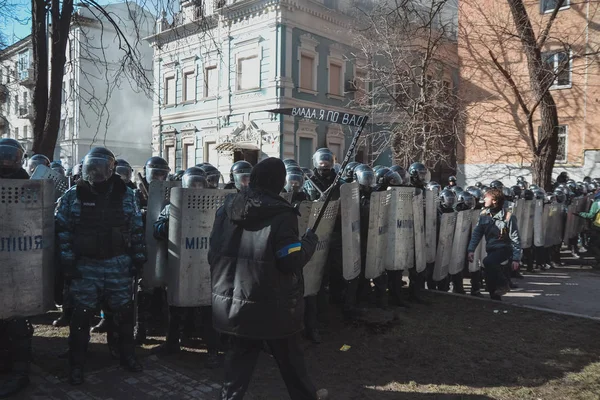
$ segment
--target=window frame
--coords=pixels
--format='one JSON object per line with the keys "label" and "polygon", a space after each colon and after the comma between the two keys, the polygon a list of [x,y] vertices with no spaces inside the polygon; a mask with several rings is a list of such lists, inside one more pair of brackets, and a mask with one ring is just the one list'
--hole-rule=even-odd
{"label": "window frame", "polygon": [[[260,90],[261,88],[261,58],[258,51],[248,51],[246,52],[241,52],[236,54],[236,60],[235,58],[236,66],[235,91],[238,92],[244,92]],[[250,60],[252,59],[256,59],[258,70],[258,74],[256,78],[255,85],[251,87],[245,88],[241,88],[240,85],[243,79],[243,71],[241,67],[241,62],[245,60]]]}
{"label": "window frame", "polygon": [[[560,142],[561,138],[564,138],[564,158],[560,160],[557,158],[554,163],[564,164],[568,162],[568,125],[564,124],[562,125],[558,125],[557,128],[559,131],[557,135],[558,140],[560,145]],[[562,127],[564,133],[559,132]],[[558,152],[557,155],[558,157]]]}
{"label": "window frame", "polygon": [[[544,6],[545,6],[545,3],[549,0],[540,0],[540,13],[543,14],[549,14],[553,12],[554,11],[554,7],[550,9],[546,10]],[[559,11],[565,10],[570,8],[570,0],[565,0],[565,4],[563,4],[563,6],[559,8]]]}
{"label": "window frame", "polygon": [[[553,72],[555,76],[552,84],[548,90],[567,89],[572,88],[572,75],[573,63],[572,52],[571,50],[567,51],[560,50],[558,51],[549,50],[549,51],[542,52],[542,62],[546,63],[547,56],[549,57],[551,53],[553,60]],[[559,75],[558,72],[559,64],[558,55],[560,54],[566,54],[568,58],[568,63],[569,83],[565,85],[559,85],[558,82]]]}
{"label": "window frame", "polygon": [[[368,71],[364,67],[355,64],[354,69],[354,84],[355,88],[354,97],[355,102],[360,106],[363,105],[363,101],[368,98],[369,92],[368,75]],[[359,85],[360,81],[358,80],[359,75],[364,76],[364,80],[363,80],[361,85]],[[362,93],[361,99],[357,99],[357,93]]]}
{"label": "window frame", "polygon": [[[319,94],[318,87],[318,77],[319,55],[317,51],[317,47],[320,44],[318,40],[309,34],[300,35],[300,44],[297,50],[298,74],[298,81],[295,89],[300,93],[304,93],[311,94],[315,96]],[[302,54],[313,59],[312,70],[313,73],[312,78],[312,88],[305,88],[301,87],[302,68],[301,64],[302,58]]]}
{"label": "window frame", "polygon": [[[345,86],[345,73],[344,62],[337,59],[334,59],[330,57],[328,61],[328,91],[327,96],[335,98],[344,98]],[[340,73],[339,78],[339,82],[338,87],[339,93],[333,93],[332,88],[332,66],[340,67],[339,68]]]}
{"label": "window frame", "polygon": [[[316,123],[308,120],[300,120],[298,124],[296,131],[296,135],[298,139],[296,146],[296,154],[295,158],[301,162],[300,145],[300,138],[311,139],[312,141],[311,158],[315,151],[316,151],[318,142],[317,125]],[[313,165],[308,165],[307,167],[312,169]]]}
{"label": "window frame", "polygon": [[[173,107],[177,105],[177,89],[176,91],[177,84],[176,75],[173,71],[165,74],[163,79],[164,97],[163,95],[164,101],[163,107]],[[170,80],[173,80],[174,93],[173,98],[173,103],[169,103],[169,93],[168,86]]]}
{"label": "window frame", "polygon": [[[197,100],[197,71],[195,67],[187,68],[182,71],[182,99],[181,103],[184,104],[195,103]],[[187,83],[187,77],[192,74],[193,81],[193,85],[194,89],[192,98],[188,98]]]}
{"label": "window frame", "polygon": [[203,85],[203,97],[206,101],[206,99],[213,99],[218,97],[219,93],[219,86],[217,80],[217,84],[215,93],[209,96],[209,89],[208,82],[209,84],[208,75],[208,70],[214,69],[218,78],[219,69],[216,63],[211,63],[203,66],[203,76],[204,80]]}

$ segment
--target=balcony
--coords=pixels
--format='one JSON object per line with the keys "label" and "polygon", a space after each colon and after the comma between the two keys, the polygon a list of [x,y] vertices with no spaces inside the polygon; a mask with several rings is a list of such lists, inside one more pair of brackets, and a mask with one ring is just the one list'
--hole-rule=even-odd
{"label": "balcony", "polygon": [[4,103],[7,100],[8,96],[8,90],[5,84],[0,83],[0,103]]}
{"label": "balcony", "polygon": [[34,117],[33,112],[33,108],[30,104],[30,106],[24,107],[19,107],[18,111],[18,118],[28,119],[33,120]]}
{"label": "balcony", "polygon": [[20,84],[27,87],[31,87],[35,86],[34,72],[34,68],[29,68],[25,70],[18,71],[17,76],[17,78]]}

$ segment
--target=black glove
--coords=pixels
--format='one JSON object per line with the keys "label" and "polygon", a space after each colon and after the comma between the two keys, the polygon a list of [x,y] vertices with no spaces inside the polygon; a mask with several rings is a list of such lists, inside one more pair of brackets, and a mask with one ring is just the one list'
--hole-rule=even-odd
{"label": "black glove", "polygon": [[319,240],[317,235],[312,229],[308,229],[302,238],[302,241],[305,241],[312,246],[316,247],[317,244]]}

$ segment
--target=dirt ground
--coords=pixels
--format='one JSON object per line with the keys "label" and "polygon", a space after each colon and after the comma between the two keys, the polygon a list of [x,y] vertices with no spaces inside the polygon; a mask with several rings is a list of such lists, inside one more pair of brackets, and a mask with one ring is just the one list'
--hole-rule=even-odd
{"label": "dirt ground", "polygon": [[[333,399],[417,399],[600,399],[600,322],[514,307],[504,303],[479,301],[466,297],[427,293],[428,305],[413,305],[408,309],[395,308],[390,312],[394,319],[384,325],[345,323],[335,305],[331,306],[326,314],[321,316],[323,343],[316,345],[304,342],[309,372],[317,386],[328,388]],[[57,314],[50,313],[35,319],[34,364],[64,380],[67,370],[67,361],[58,357],[66,348],[67,328],[56,329],[48,325]],[[260,358],[247,398],[256,400],[289,399],[274,361],[266,353]],[[162,356],[164,360],[183,368],[199,369],[211,379],[219,381],[223,370],[202,369],[205,357],[201,349],[188,348],[178,356]],[[92,335],[87,371],[99,370],[115,364],[108,354],[103,335]],[[155,337],[137,353],[146,357],[165,337]],[[340,351],[343,345],[351,346],[347,351]]]}

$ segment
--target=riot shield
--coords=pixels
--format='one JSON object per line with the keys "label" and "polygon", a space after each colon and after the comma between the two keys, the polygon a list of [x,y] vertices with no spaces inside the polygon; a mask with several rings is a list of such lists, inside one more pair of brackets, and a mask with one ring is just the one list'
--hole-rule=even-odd
{"label": "riot shield", "polygon": [[[469,263],[469,272],[478,272],[481,268],[483,257],[482,255],[485,248],[485,238],[484,236],[476,248],[474,252],[474,261]],[[481,210],[477,209],[478,210],[473,210],[469,211],[471,214],[471,235],[477,225],[479,220],[479,216],[481,215]]]}
{"label": "riot shield", "polygon": [[169,202],[171,188],[181,186],[181,181],[154,181],[150,183],[148,193],[149,193],[146,217],[145,235],[148,258],[143,270],[142,282],[144,289],[159,287],[165,284],[166,280],[166,269],[168,264],[167,249],[166,243],[157,241],[154,237],[154,222],[156,222],[160,213]]}
{"label": "riot shield", "polygon": [[[577,208],[576,213],[584,212],[588,212],[590,208],[591,204],[589,200],[588,196],[580,197]],[[589,219],[581,218],[575,215],[575,221],[577,225],[576,230],[576,234],[578,234],[589,227]]]}
{"label": "riot shield", "polygon": [[415,255],[416,271],[419,273],[425,270],[427,265],[425,238],[424,212],[423,201],[423,196],[422,192],[417,194],[413,198],[413,208],[414,230]]}
{"label": "riot shield", "polygon": [[56,200],[62,196],[70,187],[68,178],[62,175],[50,168],[44,165],[38,165],[30,178],[32,180],[46,179],[50,180],[54,183],[55,191],[54,196]]}
{"label": "riot shield", "polygon": [[27,180],[0,179],[0,213],[2,220],[0,227],[0,302],[0,320],[16,316],[31,316],[41,314],[54,307],[54,270],[55,230],[54,219],[55,197],[55,184],[47,179]]}
{"label": "riot shield", "polygon": [[448,275],[454,235],[456,219],[456,213],[444,213],[441,217],[438,243],[436,251],[436,258],[433,276],[434,281],[440,281],[446,278]]}
{"label": "riot shield", "polygon": [[[329,251],[330,239],[332,233],[334,229],[340,202],[337,200],[329,203],[316,232],[319,238],[319,242],[316,250],[311,259],[306,265],[303,270],[304,280],[305,296],[310,296],[315,295],[319,292]],[[307,227],[312,227],[324,203],[322,202],[312,202],[312,204],[308,218]],[[299,233],[303,234],[304,230]]]}
{"label": "riot shield", "polygon": [[211,305],[211,281],[210,268],[207,257],[209,248],[209,239],[213,227],[216,211],[224,202],[226,196],[237,192],[235,190],[194,189],[176,187],[171,190],[170,203],[168,250],[168,268],[166,272],[167,296],[169,305],[180,307],[194,307]]}
{"label": "riot shield", "polygon": [[558,204],[558,214],[556,218],[557,220],[557,226],[556,230],[558,234],[555,238],[554,245],[561,245],[565,236],[566,225],[567,213],[567,207],[563,204]]}
{"label": "riot shield", "polygon": [[449,272],[451,275],[455,275],[463,270],[465,266],[467,253],[467,249],[469,242],[471,227],[471,218],[472,210],[459,211],[456,216],[456,221],[454,233],[454,239],[452,244],[451,259],[449,267]]}
{"label": "riot shield", "polygon": [[354,279],[360,275],[361,269],[360,224],[359,204],[360,196],[358,182],[342,184],[340,188],[342,232],[343,260],[343,275],[345,280],[350,280]]}
{"label": "riot shield", "polygon": [[437,236],[437,212],[439,200],[438,194],[438,189],[434,188],[435,189],[425,191],[425,232],[426,254],[426,262],[429,264],[434,263],[436,258]]}
{"label": "riot shield", "polygon": [[533,244],[537,247],[543,247],[545,244],[545,238],[547,226],[547,212],[544,218],[544,200],[534,200],[534,208],[533,231]]}
{"label": "riot shield", "polygon": [[301,238],[309,227],[309,220],[311,213],[312,207],[314,202],[308,201],[302,201],[298,206],[298,210],[300,214],[298,218],[298,222],[299,234]]}
{"label": "riot shield", "polygon": [[522,236],[524,229],[525,224],[524,223],[524,218],[525,200],[523,199],[519,199],[514,203],[513,207],[513,211],[512,212],[516,219],[517,223],[517,228],[519,232],[520,236]]}
{"label": "riot shield", "polygon": [[564,232],[564,236],[563,240],[565,244],[568,243],[569,239],[573,238],[577,233],[577,222],[574,213],[576,213],[579,205],[579,199],[573,199],[571,203],[567,208],[566,215]]}
{"label": "riot shield", "polygon": [[545,224],[545,230],[544,247],[548,248],[554,245],[555,239],[558,235],[557,228],[558,230],[557,217],[559,207],[557,203],[552,203],[544,205],[544,211],[543,220]]}
{"label": "riot shield", "polygon": [[393,187],[389,192],[390,196],[389,213],[389,218],[390,224],[387,235],[387,244],[384,250],[385,254],[384,261],[384,269],[389,270],[406,270],[413,267],[415,261],[414,257],[415,253],[414,236],[413,201],[415,189],[408,187]]}
{"label": "riot shield", "polygon": [[530,248],[533,243],[533,224],[535,204],[535,200],[526,200],[523,205],[522,216],[522,230],[520,230],[521,247],[524,249]]}
{"label": "riot shield", "polygon": [[284,193],[280,193],[280,196],[290,203],[292,202],[293,194],[292,192],[282,192]]}
{"label": "riot shield", "polygon": [[365,275],[365,279],[373,279],[379,277],[385,270],[384,260],[385,258],[385,249],[387,245],[387,234],[390,227],[389,211],[392,195],[387,191],[382,192],[375,192],[371,194],[367,245]]}

